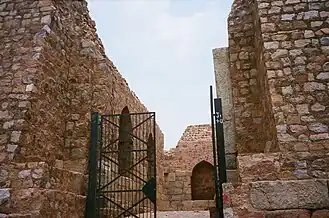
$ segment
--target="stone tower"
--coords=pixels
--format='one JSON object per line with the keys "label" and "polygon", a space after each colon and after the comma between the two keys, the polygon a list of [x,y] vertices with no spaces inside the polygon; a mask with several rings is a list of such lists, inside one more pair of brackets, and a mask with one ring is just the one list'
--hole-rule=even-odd
{"label": "stone tower", "polygon": [[[329,1],[319,0],[306,1],[300,0],[280,0],[276,1],[262,0],[235,0],[228,21],[229,45],[228,49],[214,50],[215,68],[217,80],[217,86],[218,96],[225,98],[223,110],[230,115],[228,121],[234,123],[235,131],[228,130],[230,135],[236,141],[237,161],[237,171],[241,181],[224,184],[226,213],[239,217],[283,217],[288,216],[295,217],[299,216],[308,217],[327,217],[329,213],[325,208],[329,208],[328,183],[329,107]],[[218,54],[229,60],[227,65],[219,63]],[[221,88],[224,82],[230,83],[231,93]]]}

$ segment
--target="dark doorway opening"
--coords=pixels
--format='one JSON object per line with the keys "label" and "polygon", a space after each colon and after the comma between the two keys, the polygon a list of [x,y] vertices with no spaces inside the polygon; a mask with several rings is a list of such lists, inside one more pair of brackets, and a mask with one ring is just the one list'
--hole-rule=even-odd
{"label": "dark doorway opening", "polygon": [[192,200],[213,200],[216,192],[215,184],[213,175],[214,169],[213,165],[208,162],[204,161],[202,161],[199,163],[193,168],[191,182],[192,196]]}

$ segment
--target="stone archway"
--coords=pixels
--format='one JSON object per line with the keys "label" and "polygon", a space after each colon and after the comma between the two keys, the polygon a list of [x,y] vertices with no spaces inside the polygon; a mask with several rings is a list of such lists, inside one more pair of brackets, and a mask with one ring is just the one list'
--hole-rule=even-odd
{"label": "stone archway", "polygon": [[153,177],[154,175],[154,157],[155,153],[154,148],[154,140],[152,134],[150,133],[148,137],[147,146],[147,178],[149,179]]}
{"label": "stone archway", "polygon": [[193,168],[191,180],[192,198],[192,200],[213,200],[215,195],[215,184],[213,174],[214,169],[213,165],[206,161],[201,161]]}

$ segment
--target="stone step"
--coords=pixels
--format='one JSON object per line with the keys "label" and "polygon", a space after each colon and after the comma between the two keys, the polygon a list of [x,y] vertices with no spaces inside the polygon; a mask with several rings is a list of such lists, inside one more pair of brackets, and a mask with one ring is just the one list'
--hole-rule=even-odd
{"label": "stone step", "polygon": [[254,208],[261,210],[283,210],[300,208],[312,210],[314,209],[329,208],[328,180],[318,179],[320,180],[293,180],[279,181],[281,180],[273,181],[264,181],[254,182],[250,183],[250,201]]}
{"label": "stone step", "polygon": [[50,167],[47,163],[43,162],[29,162],[25,163],[13,163],[0,167],[1,176],[0,181],[0,187],[6,188],[17,189],[40,188],[45,189],[53,189],[70,192],[78,194],[85,195],[85,189],[87,182],[87,177],[81,173],[55,167]]}
{"label": "stone step", "polygon": [[187,201],[183,201],[183,209],[187,211],[200,211],[209,210],[209,208],[214,207],[216,205],[215,200],[191,200]]}
{"label": "stone step", "polygon": [[20,213],[23,211],[35,210],[40,211],[40,217],[65,217],[76,218],[84,216],[85,206],[85,201],[86,197],[75,193],[56,190],[35,188],[29,188],[27,189],[0,189],[0,213],[7,214],[11,214]]}
{"label": "stone step", "polygon": [[201,211],[208,210],[216,205],[215,200],[188,200],[180,201],[182,200],[172,201],[173,200],[169,201],[162,202],[164,210],[169,211],[194,211],[196,210]]}

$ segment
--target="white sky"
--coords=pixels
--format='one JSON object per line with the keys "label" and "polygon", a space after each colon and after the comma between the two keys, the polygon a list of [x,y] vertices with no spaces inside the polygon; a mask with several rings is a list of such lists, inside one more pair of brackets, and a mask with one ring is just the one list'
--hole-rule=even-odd
{"label": "white sky", "polygon": [[149,110],[156,112],[157,121],[165,136],[165,149],[175,147],[184,130],[188,125],[210,123],[209,104],[209,86],[215,84],[212,56],[212,49],[227,46],[227,17],[233,0],[88,0],[91,15],[97,26],[97,31],[105,47],[107,55],[113,62],[127,81],[130,87]]}

